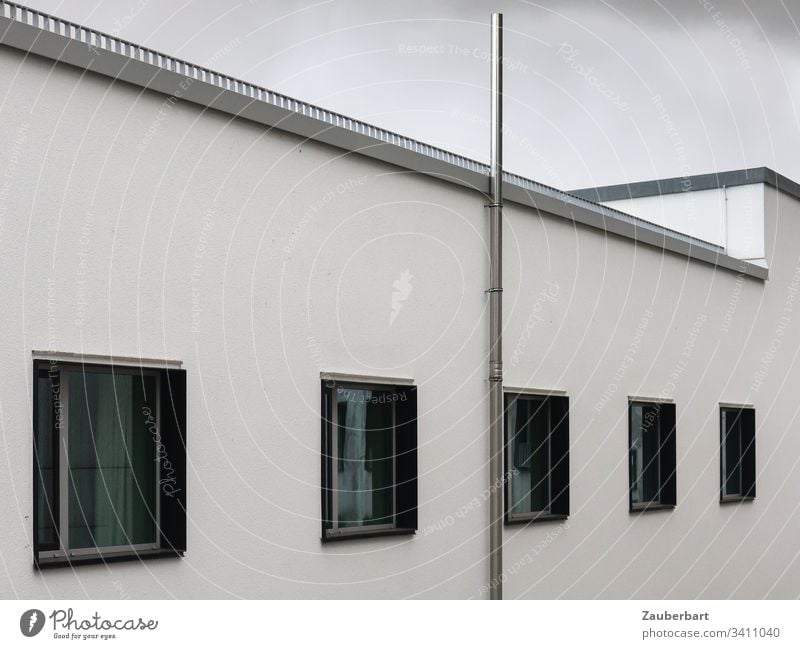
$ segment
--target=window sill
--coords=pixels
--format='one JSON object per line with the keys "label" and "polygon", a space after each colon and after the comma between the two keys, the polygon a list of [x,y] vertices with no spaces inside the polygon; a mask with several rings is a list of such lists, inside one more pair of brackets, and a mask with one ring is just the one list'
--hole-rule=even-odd
{"label": "window sill", "polygon": [[320,540],[324,543],[337,542],[350,540],[390,536],[407,535],[415,535],[417,530],[408,528],[392,528],[376,530],[360,529],[348,528],[346,532],[332,533],[328,529]]}
{"label": "window sill", "polygon": [[727,504],[736,503],[751,502],[755,500],[755,496],[748,496],[732,495],[727,496],[720,497],[720,504]]}
{"label": "window sill", "polygon": [[39,570],[87,564],[106,563],[124,561],[136,561],[173,557],[184,557],[184,551],[160,549],[147,551],[105,554],[101,552],[70,557],[59,556],[51,558],[40,557],[34,560],[34,567]]}
{"label": "window sill", "polygon": [[532,513],[530,514],[518,514],[511,516],[507,514],[505,521],[505,525],[526,525],[530,523],[539,523],[568,520],[568,515],[561,514],[539,513]]}
{"label": "window sill", "polygon": [[631,503],[629,511],[631,514],[649,511],[656,511],[673,510],[676,506],[672,504],[650,503]]}

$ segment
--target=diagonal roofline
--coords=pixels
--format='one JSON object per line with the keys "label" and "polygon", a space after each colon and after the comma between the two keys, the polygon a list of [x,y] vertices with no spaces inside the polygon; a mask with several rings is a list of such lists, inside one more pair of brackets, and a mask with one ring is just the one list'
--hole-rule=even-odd
{"label": "diagonal roofline", "polygon": [[[487,194],[489,183],[488,165],[275,92],[262,87],[65,20],[10,2],[0,1],[0,44],[170,96],[245,119],[459,185]],[[768,271],[765,267],[728,256],[720,246],[653,223],[512,173],[503,173],[503,192],[506,200],[641,243],[760,279],[767,279]]]}

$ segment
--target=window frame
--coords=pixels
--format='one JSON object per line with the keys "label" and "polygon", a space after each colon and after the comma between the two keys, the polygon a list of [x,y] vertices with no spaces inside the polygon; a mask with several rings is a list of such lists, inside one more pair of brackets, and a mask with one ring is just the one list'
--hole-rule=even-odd
{"label": "window frame", "polygon": [[[627,461],[629,478],[628,487],[629,513],[637,513],[655,511],[673,510],[677,505],[676,479],[677,475],[676,428],[676,407],[673,401],[638,397],[628,397],[628,432]],[[658,484],[657,499],[648,501],[634,501],[634,483],[631,463],[633,439],[633,407],[655,407],[658,414],[657,419],[658,450],[657,454]]]}
{"label": "window frame", "polygon": [[[416,388],[411,381],[406,380],[356,376],[350,377],[339,374],[323,373],[321,383],[322,398],[321,403],[321,467],[322,521],[321,541],[326,542],[357,538],[416,533],[418,527],[417,518],[417,421]],[[340,527],[338,519],[338,505],[337,464],[339,460],[338,447],[338,394],[340,390],[377,390],[397,395],[397,399],[392,399],[392,502],[391,523],[378,523]],[[397,457],[403,457],[402,465],[413,464],[413,476],[401,482],[400,475],[408,473],[408,469],[402,471]],[[411,417],[400,415],[400,402],[408,401]],[[406,440],[409,448],[402,446],[398,440],[399,433],[414,438]]]}
{"label": "window frame", "polygon": [[[748,502],[753,501],[756,496],[756,415],[755,408],[751,405],[743,405],[724,403],[720,403],[719,407],[720,415],[720,504]],[[726,486],[726,445],[727,441],[726,426],[728,413],[738,413],[739,437],[740,493],[727,493]],[[745,424],[751,429],[746,431]],[[745,437],[749,440],[745,444]]]}
{"label": "window frame", "polygon": [[[152,365],[138,365],[131,359],[110,360],[105,363],[92,355],[86,363],[77,359],[77,355],[66,354],[50,357],[34,356],[33,367],[33,541],[34,564],[37,568],[112,560],[141,558],[149,556],[183,556],[186,548],[185,535],[185,370],[167,363],[165,368]],[[69,502],[70,498],[69,447],[69,372],[88,372],[119,376],[120,375],[155,378],[154,417],[153,451],[154,471],[154,509],[153,516],[154,542],[80,548],[69,548]],[[38,448],[44,435],[52,435],[55,474],[54,485],[56,511],[53,520],[57,538],[57,548],[41,548],[42,543],[39,537],[39,499],[41,487]],[[159,458],[157,441],[166,445],[163,408],[168,393],[176,419],[175,425],[181,446],[171,457],[170,468],[176,471],[179,496],[170,511],[181,510],[184,518],[179,526],[168,525],[164,518],[164,490],[162,486],[162,465],[165,458]],[[57,375],[58,396],[52,395],[52,418],[49,430],[40,430],[38,411],[40,400],[39,382],[43,373],[52,383]],[[173,439],[169,445],[176,451]],[[60,400],[60,410],[56,403],[56,399]]]}
{"label": "window frame", "polygon": [[[503,429],[504,433],[504,512],[505,524],[510,525],[565,520],[569,518],[570,510],[569,491],[570,487],[569,464],[569,398],[565,393],[550,391],[537,391],[511,388],[504,391]],[[549,509],[526,512],[512,512],[513,493],[512,475],[515,465],[514,458],[513,433],[509,426],[509,410],[511,403],[521,399],[527,401],[537,401],[547,406],[547,462],[548,466],[547,477]],[[558,411],[555,415],[559,420],[554,423],[554,405]],[[561,450],[560,459],[555,457]]]}

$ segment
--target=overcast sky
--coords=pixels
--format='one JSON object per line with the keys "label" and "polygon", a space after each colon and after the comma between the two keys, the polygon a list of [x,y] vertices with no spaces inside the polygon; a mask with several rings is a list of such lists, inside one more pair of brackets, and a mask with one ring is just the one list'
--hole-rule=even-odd
{"label": "overcast sky", "polygon": [[162,0],[28,0],[22,4],[80,23],[436,145],[486,162],[488,158],[489,21],[492,10],[504,12],[506,71],[506,169],[563,189],[766,165],[800,182],[800,0],[546,0],[541,2],[458,0],[327,0],[313,3],[290,0],[199,0],[166,2]]}

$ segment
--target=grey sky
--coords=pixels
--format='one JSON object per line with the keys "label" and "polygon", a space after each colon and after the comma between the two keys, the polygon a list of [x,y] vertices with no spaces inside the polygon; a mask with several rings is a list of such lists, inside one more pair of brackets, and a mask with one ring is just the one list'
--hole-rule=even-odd
{"label": "grey sky", "polygon": [[151,0],[28,0],[22,4],[99,29],[168,53],[481,160],[488,159],[488,24],[492,10],[503,10],[506,28],[506,168],[563,189],[764,165],[800,181],[800,0],[548,0],[536,3],[517,0],[411,0],[403,2],[328,0],[323,2],[196,0],[182,3]]}

